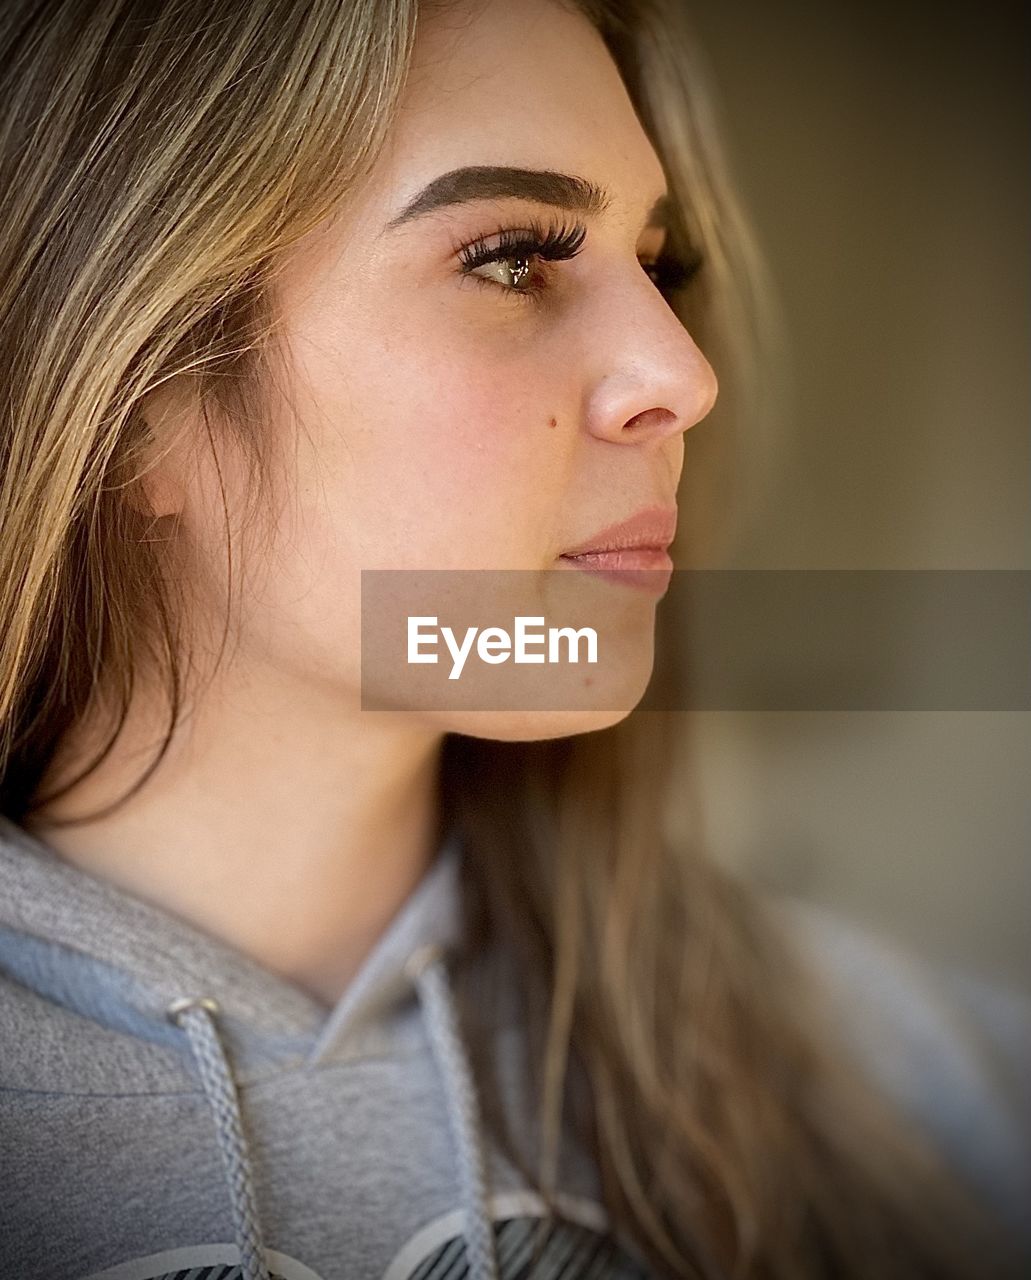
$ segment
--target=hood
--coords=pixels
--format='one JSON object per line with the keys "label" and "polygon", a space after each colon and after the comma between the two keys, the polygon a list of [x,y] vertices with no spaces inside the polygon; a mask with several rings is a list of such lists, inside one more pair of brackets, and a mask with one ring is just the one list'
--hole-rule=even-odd
{"label": "hood", "polygon": [[[494,1239],[487,1204],[484,1147],[477,1096],[455,1008],[448,960],[461,935],[460,842],[456,833],[448,834],[426,874],[389,924],[338,1002],[329,1009],[297,986],[273,974],[236,949],[178,917],[68,863],[40,839],[0,815],[0,974],[95,1025],[153,1046],[152,1056],[133,1054],[130,1070],[145,1075],[148,1087],[168,1087],[168,1047],[186,1054],[208,1100],[230,1198],[243,1278],[269,1280],[252,1183],[250,1155],[237,1086],[259,1079],[269,1067],[300,1058],[305,1066],[364,1053],[384,1052],[402,1042],[414,1015],[423,1021],[446,1098],[457,1180],[461,1189],[471,1276],[476,1280],[497,1276]],[[23,1087],[47,1088],[46,1072],[69,1068],[48,1061],[38,1045],[27,1045],[15,1025],[5,1050],[4,1072]],[[112,1053],[110,1034],[97,1037],[98,1052]]]}

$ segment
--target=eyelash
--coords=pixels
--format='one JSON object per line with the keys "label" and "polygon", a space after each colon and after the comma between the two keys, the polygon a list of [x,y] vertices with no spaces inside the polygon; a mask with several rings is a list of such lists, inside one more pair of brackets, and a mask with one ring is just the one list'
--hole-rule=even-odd
{"label": "eyelash", "polygon": [[[501,236],[496,243],[488,245],[488,237],[482,237],[458,250],[463,275],[488,288],[499,289],[510,296],[529,301],[539,301],[545,290],[538,284],[522,290],[473,273],[475,269],[488,263],[525,260],[536,257],[548,262],[568,261],[581,252],[588,229],[580,222],[545,228],[532,218],[525,229],[503,229],[493,234]],[[661,256],[653,263],[642,263],[646,270],[658,273],[650,278],[665,296],[687,284],[704,264],[704,256],[697,252],[688,262],[671,255]]]}

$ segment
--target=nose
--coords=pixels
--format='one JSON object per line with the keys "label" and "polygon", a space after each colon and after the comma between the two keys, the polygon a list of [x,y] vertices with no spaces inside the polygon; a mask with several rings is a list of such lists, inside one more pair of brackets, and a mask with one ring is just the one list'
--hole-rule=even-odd
{"label": "nose", "polygon": [[607,324],[592,328],[594,359],[607,356],[607,370],[591,392],[586,424],[595,436],[617,443],[658,446],[702,420],[713,408],[719,391],[716,373],[678,316],[645,276],[634,305],[626,305],[625,294],[616,319],[611,318],[616,309],[611,307]]}

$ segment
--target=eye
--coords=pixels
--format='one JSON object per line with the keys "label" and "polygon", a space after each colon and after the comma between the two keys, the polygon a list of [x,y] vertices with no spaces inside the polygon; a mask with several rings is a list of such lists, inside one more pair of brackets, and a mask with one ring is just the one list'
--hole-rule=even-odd
{"label": "eye", "polygon": [[688,285],[697,275],[705,263],[705,256],[699,251],[694,251],[687,258],[671,255],[666,255],[649,262],[642,261],[641,265],[662,294],[667,297],[672,293]]}
{"label": "eye", "polygon": [[[526,228],[501,230],[490,237],[483,237],[458,250],[463,274],[488,288],[497,288],[510,296],[533,300],[538,299],[546,290],[547,273],[539,270],[534,274],[533,265],[534,259],[549,263],[570,260],[581,251],[588,230],[582,223],[566,224],[546,228],[532,219]],[[494,268],[489,276],[481,273],[483,267]]]}
{"label": "eye", "polygon": [[[532,269],[531,256],[521,257],[508,256],[480,264],[468,273],[473,278],[488,285],[496,284],[510,292],[525,296],[529,296],[541,291],[534,283],[531,274]],[[481,274],[485,268],[491,268],[491,274]]]}
{"label": "eye", "polygon": [[[548,272],[540,269],[539,263],[551,263],[569,260],[581,252],[588,230],[580,223],[547,228],[532,220],[524,229],[502,229],[490,237],[483,237],[457,250],[463,275],[488,288],[501,290],[502,294],[531,301],[539,300],[548,288]],[[689,283],[704,264],[704,257],[695,251],[686,259],[667,253],[652,261],[638,260],[657,288],[666,297]],[[483,268],[490,268],[490,274],[483,274]]]}

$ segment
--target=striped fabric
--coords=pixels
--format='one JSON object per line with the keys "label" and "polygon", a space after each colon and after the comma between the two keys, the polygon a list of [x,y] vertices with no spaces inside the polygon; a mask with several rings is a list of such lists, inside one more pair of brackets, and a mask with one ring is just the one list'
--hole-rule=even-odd
{"label": "striped fabric", "polygon": [[[648,1273],[628,1258],[610,1238],[586,1226],[565,1221],[552,1221],[531,1216],[521,1216],[494,1222],[494,1229],[501,1280],[648,1280]],[[467,1280],[469,1272],[464,1239],[457,1235],[437,1247],[410,1274],[410,1280]],[[146,1276],[140,1275],[139,1280],[242,1280],[240,1265],[215,1264]],[[271,1269],[272,1280],[291,1280],[290,1276]]]}

